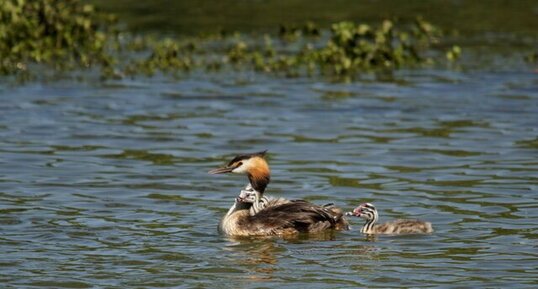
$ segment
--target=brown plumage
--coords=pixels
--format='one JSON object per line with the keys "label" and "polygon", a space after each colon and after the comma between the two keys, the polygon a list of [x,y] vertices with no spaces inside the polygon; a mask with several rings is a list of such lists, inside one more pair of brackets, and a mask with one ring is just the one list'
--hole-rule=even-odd
{"label": "brown plumage", "polygon": [[251,202],[252,206],[247,209],[235,210],[231,209],[221,222],[219,227],[224,234],[232,236],[254,236],[285,235],[301,233],[315,233],[330,229],[343,230],[348,228],[348,223],[341,210],[333,206],[320,206],[301,200],[272,199],[263,196],[270,179],[270,169],[264,157],[266,152],[238,155],[223,168],[214,169],[209,172],[214,174],[229,173],[247,174],[253,196],[248,202],[245,196],[241,196],[237,199],[244,203]]}
{"label": "brown plumage", "polygon": [[362,233],[369,234],[421,234],[434,232],[431,223],[413,219],[400,219],[380,224],[375,224],[378,219],[378,214],[376,208],[370,203],[364,203],[353,210],[355,211],[346,213],[346,215],[352,215],[358,217],[364,218],[366,221],[361,230]]}
{"label": "brown plumage", "polygon": [[248,208],[235,210],[223,218],[219,227],[221,232],[230,236],[265,236],[278,235],[282,236],[303,233],[317,233],[329,229],[343,230],[348,228],[348,224],[343,216],[342,212],[335,208],[319,206],[302,200],[294,200],[284,204],[266,208],[254,215],[250,215]]}
{"label": "brown plumage", "polygon": [[431,223],[415,219],[399,219],[392,221],[388,222],[374,226],[373,234],[412,234],[429,233],[433,232],[433,229]]}

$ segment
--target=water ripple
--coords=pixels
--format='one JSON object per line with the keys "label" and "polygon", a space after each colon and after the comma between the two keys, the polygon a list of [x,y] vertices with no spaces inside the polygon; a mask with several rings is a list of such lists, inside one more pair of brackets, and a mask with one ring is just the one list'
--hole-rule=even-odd
{"label": "water ripple", "polygon": [[[501,73],[432,71],[428,72],[400,72],[395,82],[320,83],[310,79],[277,80],[257,75],[244,82],[224,77],[194,75],[179,81],[125,81],[116,83],[28,85],[0,92],[0,153],[0,282],[9,288],[53,288],[208,287],[218,283],[224,288],[297,287],[323,288],[452,287],[536,287],[538,222],[538,167],[536,145],[538,114],[534,79],[527,75]],[[433,222],[436,232],[427,236],[388,236],[366,237],[358,232],[362,222],[353,219],[351,231],[300,237],[296,239],[233,239],[217,235],[216,225],[246,181],[243,177],[207,175],[207,171],[226,162],[235,152],[269,149],[273,178],[267,193],[290,198],[303,198],[319,203],[332,202],[349,210],[364,200],[376,203],[382,220],[401,218],[421,218]]]}

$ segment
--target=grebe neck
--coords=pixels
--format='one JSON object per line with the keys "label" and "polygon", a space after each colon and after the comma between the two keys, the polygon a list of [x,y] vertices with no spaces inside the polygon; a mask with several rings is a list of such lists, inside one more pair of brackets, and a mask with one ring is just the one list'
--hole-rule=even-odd
{"label": "grebe neck", "polygon": [[369,217],[364,224],[361,230],[362,233],[367,233],[365,234],[372,233],[374,226],[378,219],[378,215],[377,210],[373,209],[375,210],[371,211],[368,215]]}

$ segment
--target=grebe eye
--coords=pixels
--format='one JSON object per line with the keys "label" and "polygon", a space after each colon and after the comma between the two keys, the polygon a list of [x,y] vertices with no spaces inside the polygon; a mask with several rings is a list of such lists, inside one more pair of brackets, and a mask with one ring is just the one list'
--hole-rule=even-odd
{"label": "grebe eye", "polygon": [[238,168],[240,166],[244,164],[241,162],[240,161],[237,165]]}

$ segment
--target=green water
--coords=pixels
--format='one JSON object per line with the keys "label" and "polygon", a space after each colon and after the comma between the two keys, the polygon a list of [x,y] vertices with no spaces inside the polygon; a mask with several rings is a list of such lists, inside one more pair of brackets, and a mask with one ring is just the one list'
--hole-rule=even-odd
{"label": "green water", "polygon": [[[396,74],[399,82],[364,81],[351,84],[332,84],[309,79],[284,80],[250,75],[195,75],[176,81],[160,79],[106,83],[72,83],[34,84],[2,89],[0,111],[0,169],[0,280],[5,288],[47,287],[58,288],[152,288],[217,287],[221,288],[304,287],[318,288],[475,286],[532,288],[537,285],[538,162],[535,142],[538,106],[538,80],[535,74],[519,72],[462,73],[441,71],[409,71]],[[376,203],[383,220],[404,217],[430,220],[437,231],[430,236],[381,237],[370,240],[358,232],[361,223],[355,222],[351,231],[295,240],[232,240],[217,234],[216,225],[246,181],[243,177],[207,175],[208,170],[222,164],[235,152],[248,152],[268,148],[273,177],[267,193],[288,198],[303,198],[320,203],[332,202],[349,210],[364,200]]]}
{"label": "green water", "polygon": [[[321,78],[281,78],[249,72],[193,73],[174,79],[162,77],[99,81],[31,83],[15,86],[1,82],[0,91],[0,283],[2,288],[445,288],[537,288],[538,268],[538,76],[533,65],[524,64],[518,56],[489,53],[485,62],[476,61],[472,69],[455,67],[398,71],[386,77],[362,76],[352,83],[333,83]],[[226,162],[234,153],[251,152],[267,149],[273,176],[267,194],[294,199],[303,198],[320,204],[330,202],[348,210],[365,201],[376,203],[382,221],[398,218],[418,218],[432,222],[436,232],[426,236],[383,236],[369,239],[358,231],[362,223],[352,219],[352,230],[289,240],[230,239],[219,235],[215,227],[247,180],[240,176],[212,176],[206,172]],[[479,49],[464,57],[465,61],[481,54]],[[482,46],[495,38],[480,36]],[[136,13],[135,3],[125,13]],[[521,24],[537,20],[521,18]],[[537,13],[530,8],[520,13]]]}

